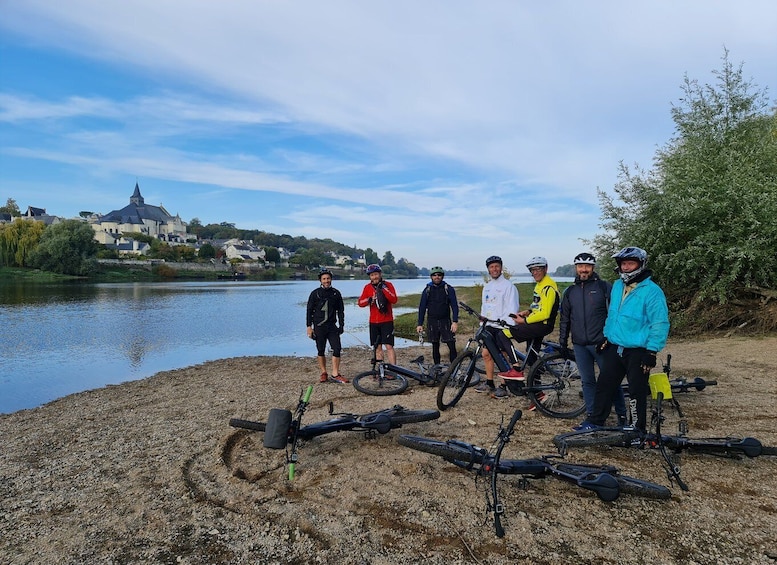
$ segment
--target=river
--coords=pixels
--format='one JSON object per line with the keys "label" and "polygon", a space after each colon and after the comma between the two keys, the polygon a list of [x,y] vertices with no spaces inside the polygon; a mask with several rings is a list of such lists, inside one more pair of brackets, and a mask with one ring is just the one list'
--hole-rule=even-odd
{"label": "river", "polygon": [[[147,377],[159,372],[223,358],[260,355],[315,356],[315,346],[305,335],[304,321],[307,298],[318,281],[255,282],[241,281],[78,284],[68,283],[38,284],[0,282],[0,414],[38,406],[72,393]],[[368,344],[368,312],[355,304],[366,280],[337,280],[334,285],[343,293],[346,304],[346,332],[343,336],[344,347]],[[392,281],[400,295],[419,293],[427,281],[420,279]],[[451,278],[445,280],[456,288],[483,283],[481,278]],[[398,340],[399,347],[410,342]]]}

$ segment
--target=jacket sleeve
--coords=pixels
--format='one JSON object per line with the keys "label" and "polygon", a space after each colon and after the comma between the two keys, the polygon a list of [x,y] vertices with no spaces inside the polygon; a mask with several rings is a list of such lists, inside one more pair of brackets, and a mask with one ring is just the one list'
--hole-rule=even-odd
{"label": "jacket sleeve", "polygon": [[664,293],[658,285],[654,285],[653,290],[649,298],[646,302],[646,310],[649,328],[646,348],[650,351],[658,352],[662,350],[666,344],[670,327],[667,304]]}
{"label": "jacket sleeve", "polygon": [[536,323],[543,322],[549,319],[554,305],[557,299],[557,293],[553,287],[547,284],[540,292],[540,299],[538,307],[532,310],[526,319],[526,323]]}
{"label": "jacket sleeve", "polygon": [[373,296],[374,292],[373,292],[371,284],[366,284],[357,302],[359,307],[365,307],[370,305],[370,300]]}
{"label": "jacket sleeve", "polygon": [[398,300],[398,297],[395,290],[393,284],[387,281],[384,281],[384,286],[383,291],[384,295],[388,301],[388,302],[392,304],[396,304]]}
{"label": "jacket sleeve", "polygon": [[570,315],[571,305],[570,292],[573,286],[569,286],[564,292],[562,296],[559,313],[560,317],[559,326],[559,344],[563,347],[568,347],[569,342],[570,324]]}
{"label": "jacket sleeve", "polygon": [[452,286],[448,286],[449,294],[448,296],[451,308],[452,322],[458,322],[459,312],[459,308],[458,304],[457,297],[455,290]]}
{"label": "jacket sleeve", "polygon": [[310,327],[313,323],[313,313],[315,306],[315,299],[316,291],[314,290],[310,295],[307,303],[306,316],[306,327]]}
{"label": "jacket sleeve", "polygon": [[344,312],[345,308],[344,305],[344,301],[340,292],[338,291],[336,311],[336,315],[339,320],[339,326],[344,329],[344,321],[345,323]]}
{"label": "jacket sleeve", "polygon": [[422,292],[418,310],[417,322],[417,326],[422,326],[424,320],[427,307],[428,295],[428,286],[425,286]]}

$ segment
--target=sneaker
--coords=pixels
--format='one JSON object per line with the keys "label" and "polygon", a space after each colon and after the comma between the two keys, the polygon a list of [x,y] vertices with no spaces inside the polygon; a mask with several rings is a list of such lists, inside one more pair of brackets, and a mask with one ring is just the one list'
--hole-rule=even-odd
{"label": "sneaker", "polygon": [[474,387],[475,392],[482,393],[488,393],[493,392],[494,388],[493,384],[489,386],[488,381],[484,380]]}
{"label": "sneaker", "polygon": [[339,374],[334,376],[329,379],[332,383],[333,382],[340,384],[348,384],[349,382],[350,381],[343,376]]}
{"label": "sneaker", "polygon": [[328,382],[328,374],[325,372],[323,372],[320,376],[320,381],[318,382],[323,383]]}
{"label": "sneaker", "polygon": [[499,376],[505,379],[520,381],[525,381],[526,378],[523,372],[518,370],[513,367],[508,372],[502,372],[498,373]]}
{"label": "sneaker", "polygon": [[505,399],[511,396],[506,387],[504,386],[499,386],[494,389],[491,394],[491,398],[498,399]]}
{"label": "sneaker", "polygon": [[598,428],[600,427],[588,421],[584,421],[578,425],[571,428],[575,431],[588,431],[593,430]]}
{"label": "sneaker", "polygon": [[[540,392],[537,396],[537,402],[542,403],[544,402],[547,397],[546,393],[542,392]],[[530,411],[535,411],[537,407],[535,402],[533,400],[530,405],[528,409]]]}

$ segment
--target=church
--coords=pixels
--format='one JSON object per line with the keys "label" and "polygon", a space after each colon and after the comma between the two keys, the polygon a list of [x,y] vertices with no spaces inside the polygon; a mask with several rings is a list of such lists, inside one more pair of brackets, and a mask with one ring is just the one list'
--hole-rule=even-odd
{"label": "church", "polygon": [[100,243],[110,246],[115,246],[119,244],[123,233],[141,233],[167,242],[184,243],[188,237],[186,232],[187,224],[181,220],[180,215],[172,216],[162,205],[158,206],[146,204],[138,186],[137,182],[128,205],[121,209],[112,211],[98,218],[92,222],[92,226],[95,231],[95,239]]}

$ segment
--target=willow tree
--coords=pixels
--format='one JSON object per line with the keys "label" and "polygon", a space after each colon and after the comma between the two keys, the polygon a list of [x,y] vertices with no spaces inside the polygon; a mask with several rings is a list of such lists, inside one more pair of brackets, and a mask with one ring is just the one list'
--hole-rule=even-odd
{"label": "willow tree", "polygon": [[760,293],[769,296],[777,286],[777,110],[769,104],[766,93],[744,78],[741,64],[737,67],[731,64],[725,51],[722,69],[713,72],[715,83],[702,85],[686,76],[682,87],[683,95],[671,110],[676,135],[656,154],[652,170],[631,169],[621,164],[614,197],[599,191],[604,232],[595,238],[594,246],[603,256],[626,244],[646,248],[650,257],[649,262],[670,300],[682,308],[702,303],[724,304],[749,293]]}
{"label": "willow tree", "polygon": [[12,222],[0,225],[0,265],[8,267],[25,267],[30,266],[30,256],[37,247],[46,228],[45,224],[39,221],[31,220],[17,220]]}

